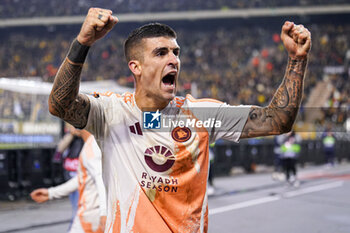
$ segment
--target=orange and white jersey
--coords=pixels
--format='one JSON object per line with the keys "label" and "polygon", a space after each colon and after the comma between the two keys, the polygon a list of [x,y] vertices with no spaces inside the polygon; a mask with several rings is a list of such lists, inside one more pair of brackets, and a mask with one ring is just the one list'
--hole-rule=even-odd
{"label": "orange and white jersey", "polygon": [[[77,226],[82,228],[84,232],[103,232],[100,228],[100,216],[106,216],[106,193],[102,178],[101,151],[92,135],[86,140],[79,156],[79,165],[77,174],[79,187],[79,197],[77,214],[73,224],[72,229]],[[74,224],[78,224],[75,227]]]}
{"label": "orange and white jersey", "polygon": [[50,200],[61,198],[67,196],[74,191],[79,190],[78,210],[73,222],[72,226],[69,232],[74,233],[94,232],[99,233],[104,232],[100,228],[100,216],[106,216],[106,193],[102,178],[101,151],[92,135],[91,135],[84,144],[84,145],[79,155],[79,162],[77,176],[58,186],[49,188],[48,191]]}
{"label": "orange and white jersey", "polygon": [[132,92],[121,95],[114,94],[89,96],[91,105],[86,129],[93,133],[102,151],[102,158],[103,178],[107,193],[107,217],[106,232],[153,232],[207,232],[208,226],[208,211],[206,189],[209,163],[208,150],[209,142],[222,138],[238,142],[249,113],[250,106],[230,106],[224,103],[211,99],[204,99],[198,100],[189,95],[185,97],[177,97],[164,109],[153,114],[153,120],[161,121],[162,126],[151,130],[144,122],[145,113],[137,107]]}

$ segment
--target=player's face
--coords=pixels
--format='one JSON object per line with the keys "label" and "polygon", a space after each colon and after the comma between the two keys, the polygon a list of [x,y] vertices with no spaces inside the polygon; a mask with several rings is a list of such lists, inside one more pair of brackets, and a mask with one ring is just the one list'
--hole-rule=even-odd
{"label": "player's face", "polygon": [[180,49],[175,38],[157,37],[155,38],[150,38],[144,39],[143,56],[141,63],[142,71],[140,81],[141,86],[146,95],[156,99],[160,101],[169,102],[175,97],[177,85],[177,81],[180,69],[180,61],[179,57]]}

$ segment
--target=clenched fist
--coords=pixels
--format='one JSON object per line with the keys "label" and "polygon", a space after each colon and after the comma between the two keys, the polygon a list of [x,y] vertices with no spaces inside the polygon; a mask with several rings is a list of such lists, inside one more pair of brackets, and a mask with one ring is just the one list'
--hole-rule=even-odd
{"label": "clenched fist", "polygon": [[95,8],[90,8],[81,28],[79,35],[78,34],[77,39],[81,45],[91,46],[94,42],[103,37],[113,28],[118,21],[117,17],[112,16],[112,11],[107,9]]}
{"label": "clenched fist", "polygon": [[40,188],[38,189],[37,189],[31,192],[30,195],[33,200],[38,203],[42,203],[48,201],[49,199],[48,189],[44,188]]}
{"label": "clenched fist", "polygon": [[281,38],[287,51],[289,55],[292,59],[305,59],[307,56],[310,50],[311,46],[311,34],[307,28],[306,28],[302,25],[297,25],[291,22],[287,21],[286,21],[282,27],[281,36]]}

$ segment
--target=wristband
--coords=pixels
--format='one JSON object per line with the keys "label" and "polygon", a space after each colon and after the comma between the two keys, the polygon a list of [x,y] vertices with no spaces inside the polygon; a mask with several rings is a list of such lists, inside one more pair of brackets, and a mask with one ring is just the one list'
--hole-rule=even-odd
{"label": "wristband", "polygon": [[75,39],[72,43],[69,51],[67,56],[70,61],[74,63],[81,64],[83,64],[87,56],[90,46],[86,46],[79,43],[77,39]]}

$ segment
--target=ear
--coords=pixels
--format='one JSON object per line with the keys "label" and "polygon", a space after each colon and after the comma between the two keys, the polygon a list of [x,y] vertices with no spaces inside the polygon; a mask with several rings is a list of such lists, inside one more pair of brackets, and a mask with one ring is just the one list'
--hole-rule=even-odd
{"label": "ear", "polygon": [[141,75],[141,70],[142,72],[141,63],[137,60],[132,60],[128,62],[128,66],[131,71],[134,75],[136,77],[142,76]]}

